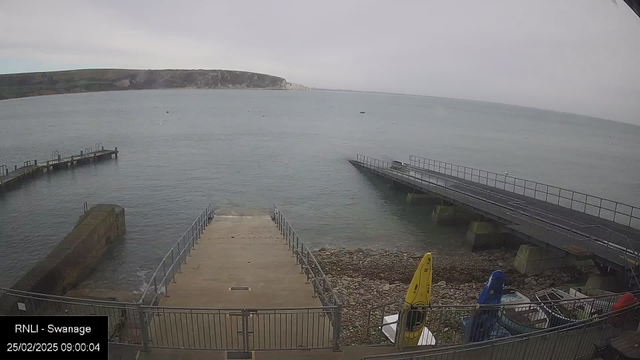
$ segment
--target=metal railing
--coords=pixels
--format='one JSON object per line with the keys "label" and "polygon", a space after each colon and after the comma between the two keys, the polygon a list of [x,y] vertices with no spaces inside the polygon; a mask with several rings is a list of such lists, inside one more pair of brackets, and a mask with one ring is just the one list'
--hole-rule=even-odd
{"label": "metal railing", "polygon": [[168,289],[171,282],[175,283],[175,277],[176,273],[180,273],[182,264],[187,262],[193,248],[209,223],[213,210],[212,206],[210,203],[196,218],[191,225],[166,254],[151,277],[140,298],[139,303],[146,305],[157,305],[162,297],[169,294]]}
{"label": "metal railing", "polygon": [[4,176],[8,176],[9,172],[9,171],[6,165],[0,165],[0,184],[3,184],[4,180],[3,178]]}
{"label": "metal railing", "polygon": [[[451,201],[464,205],[473,204],[473,211],[482,211],[483,213],[499,217],[502,222],[509,224],[517,224],[517,228],[507,228],[507,230],[526,235],[530,238],[550,243],[550,238],[555,241],[554,246],[565,250],[575,247],[595,254],[609,261],[629,268],[632,263],[637,264],[640,259],[640,254],[634,250],[630,239],[626,236],[604,228],[599,237],[585,231],[585,226],[565,218],[558,218],[555,222],[534,212],[526,212],[488,199],[455,187],[460,181],[449,177],[440,176],[431,172],[413,171],[409,169],[402,171],[392,167],[392,163],[358,154],[356,160],[359,164],[375,173],[403,181],[409,186],[417,187],[425,191],[436,193]],[[482,202],[480,207],[478,201]]]}
{"label": "metal railing", "polygon": [[640,229],[640,208],[631,205],[600,197],[543,183],[516,177],[505,174],[498,174],[493,172],[412,155],[409,158],[409,165],[452,176],[539,200],[615,222],[624,225]]}
{"label": "metal railing", "polygon": [[335,350],[339,349],[339,344],[341,328],[342,304],[337,294],[332,288],[330,283],[316,259],[309,248],[303,243],[295,230],[278,207],[274,204],[272,218],[278,227],[288,246],[296,258],[296,264],[300,264],[301,272],[305,274],[308,282],[312,284],[314,295],[318,297],[324,307],[335,307],[335,311],[330,313],[333,330],[333,342]]}
{"label": "metal railing", "polygon": [[628,307],[580,321],[569,323],[553,328],[540,330],[509,337],[461,345],[391,354],[366,356],[362,359],[424,360],[431,359],[517,359],[573,360],[595,355],[598,351],[600,343],[620,335],[624,332],[637,330],[640,319],[640,303]]}
{"label": "metal railing", "polygon": [[109,342],[133,345],[143,345],[142,336],[144,327],[142,321],[143,310],[140,304],[75,298],[36,293],[3,288],[0,288],[0,314],[5,315],[100,315],[108,317],[108,326]]}
{"label": "metal railing", "polygon": [[241,351],[264,350],[337,349],[334,345],[335,337],[330,320],[337,318],[335,306],[296,308],[258,309],[208,308],[151,306],[133,303],[84,299],[50,295],[0,288],[0,315],[100,315],[108,317],[109,342],[113,343],[142,346],[146,351],[152,348],[233,350]]}
{"label": "metal railing", "polygon": [[109,317],[109,342],[141,346],[143,349],[158,348],[228,350],[246,352],[261,350],[339,349],[342,309],[341,303],[309,249],[300,241],[296,233],[276,207],[272,217],[280,229],[308,281],[313,285],[314,293],[324,306],[281,308],[226,308],[157,306],[162,296],[167,295],[168,288],[200,237],[211,219],[213,209],[210,204],[201,213],[163,259],[137,302],[129,303],[81,299],[41,294],[0,288],[0,314],[33,315],[105,315]]}
{"label": "metal railing", "polygon": [[331,320],[334,315],[336,307],[281,308],[273,309],[230,309],[208,308],[154,307],[143,307],[148,325],[149,347],[197,349],[232,350],[246,352],[257,350],[335,349]]}
{"label": "metal railing", "polygon": [[[574,323],[611,312],[612,307],[622,294],[614,294],[583,298],[569,298],[567,293],[567,298],[544,298],[544,301],[526,302],[511,304],[487,305],[432,305],[405,307],[402,301],[380,305],[369,310],[365,332],[365,344],[392,344],[401,349],[405,346],[405,325],[418,318],[429,331],[425,338],[427,344],[438,347],[484,341],[547,329]],[[390,339],[382,332],[386,326],[404,324],[397,327],[395,339]],[[390,315],[397,315],[397,321],[384,321]]]}

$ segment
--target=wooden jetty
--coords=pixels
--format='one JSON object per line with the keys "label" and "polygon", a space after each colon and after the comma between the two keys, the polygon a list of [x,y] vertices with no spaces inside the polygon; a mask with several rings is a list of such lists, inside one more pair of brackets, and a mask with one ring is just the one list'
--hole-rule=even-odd
{"label": "wooden jetty", "polygon": [[106,149],[102,146],[100,150],[95,150],[88,148],[78,154],[66,157],[62,157],[57,151],[51,154],[53,159],[40,162],[37,159],[32,161],[25,161],[22,167],[15,165],[13,171],[5,165],[0,165],[0,192],[8,191],[15,188],[16,186],[45,172],[55,171],[88,164],[115,157],[118,158],[118,150],[116,146],[113,150]]}

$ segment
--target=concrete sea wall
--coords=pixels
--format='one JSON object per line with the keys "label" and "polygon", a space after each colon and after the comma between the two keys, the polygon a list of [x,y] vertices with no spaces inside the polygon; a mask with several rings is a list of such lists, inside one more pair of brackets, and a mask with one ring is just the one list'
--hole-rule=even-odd
{"label": "concrete sea wall", "polygon": [[[107,249],[126,234],[125,210],[121,206],[109,204],[100,204],[92,207],[82,215],[71,232],[42,260],[38,263],[12,286],[11,289],[56,295],[62,295],[75,286],[90,272],[95,268]],[[11,307],[15,300],[8,299],[3,295],[4,299],[0,298],[0,309],[5,311],[7,306]]]}

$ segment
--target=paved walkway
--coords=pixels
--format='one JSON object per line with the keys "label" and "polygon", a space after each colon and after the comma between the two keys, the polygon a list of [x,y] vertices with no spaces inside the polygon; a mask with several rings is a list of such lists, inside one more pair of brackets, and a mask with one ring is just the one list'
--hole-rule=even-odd
{"label": "paved walkway", "polygon": [[[321,306],[320,300],[313,297],[312,286],[306,283],[306,276],[300,273],[300,269],[277,228],[268,215],[247,217],[216,217],[204,232],[187,263],[182,266],[182,273],[176,276],[176,283],[169,286],[170,296],[162,298],[161,305],[167,306],[241,308],[310,307]],[[229,290],[248,286],[249,290]]]}
{"label": "paved walkway", "polygon": [[169,295],[162,299],[150,322],[150,346],[157,347],[232,350],[320,348],[331,348],[332,332],[329,310],[323,308],[318,298],[314,297],[312,287],[306,280],[274,222],[266,215],[246,217],[216,217],[207,228],[173,284],[169,288]]}

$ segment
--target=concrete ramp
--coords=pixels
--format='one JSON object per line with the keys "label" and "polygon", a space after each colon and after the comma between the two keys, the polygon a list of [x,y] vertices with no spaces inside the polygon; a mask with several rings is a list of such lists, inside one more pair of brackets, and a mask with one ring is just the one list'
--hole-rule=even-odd
{"label": "concrete ramp", "polygon": [[319,300],[313,296],[313,289],[306,281],[306,276],[300,273],[300,269],[277,228],[268,215],[240,217],[233,216],[216,217],[205,230],[201,238],[182,268],[182,272],[176,275],[176,283],[170,286],[170,296],[162,298],[161,306],[186,306],[232,308],[260,308],[307,307],[322,306]]}
{"label": "concrete ramp", "polygon": [[170,286],[169,295],[162,298],[160,306],[149,309],[149,324],[150,346],[155,347],[226,350],[244,352],[261,349],[331,348],[332,344],[331,309],[323,308],[293,255],[277,227],[268,215],[253,216],[217,216],[204,231],[199,241],[175,278],[176,282]]}

